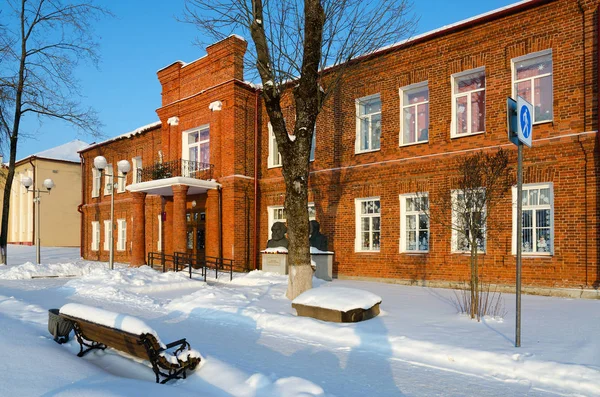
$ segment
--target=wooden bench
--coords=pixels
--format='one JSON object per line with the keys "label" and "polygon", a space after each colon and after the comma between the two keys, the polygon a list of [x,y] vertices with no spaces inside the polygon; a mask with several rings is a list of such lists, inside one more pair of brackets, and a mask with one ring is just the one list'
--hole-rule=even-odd
{"label": "wooden bench", "polygon": [[[187,370],[194,370],[201,361],[200,355],[195,351],[191,350],[189,343],[183,339],[164,345],[151,333],[145,333],[137,334],[104,325],[82,318],[61,312],[60,316],[73,322],[76,338],[80,346],[80,351],[77,355],[81,357],[90,351],[97,349],[103,350],[109,347],[141,359],[148,360],[151,364],[156,377],[156,382],[163,384],[172,379],[185,379]],[[180,346],[171,353],[166,350]],[[161,375],[164,379],[160,382]]]}

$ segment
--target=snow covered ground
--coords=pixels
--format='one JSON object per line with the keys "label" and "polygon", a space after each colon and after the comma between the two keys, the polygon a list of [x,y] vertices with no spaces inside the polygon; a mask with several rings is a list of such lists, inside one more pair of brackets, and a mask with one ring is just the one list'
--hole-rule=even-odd
{"label": "snow covered ground", "polygon": [[[315,279],[315,288],[347,287],[367,290],[383,298],[380,317],[359,324],[334,324],[297,316],[285,296],[286,277],[259,272],[236,275],[232,282],[226,277],[204,282],[187,278],[185,274],[159,273],[146,267],[135,269],[117,265],[114,271],[107,270],[107,265],[78,259],[79,249],[42,249],[43,266],[32,265],[36,250],[32,247],[10,246],[9,266],[0,266],[0,380],[2,395],[37,396],[92,396],[164,395],[166,387],[170,395],[245,396],[497,396],[600,395],[600,301],[523,296],[522,348],[514,348],[514,295],[505,295],[508,313],[504,320],[487,319],[478,323],[458,314],[451,300],[454,292],[447,290],[339,280],[328,283]],[[157,331],[164,342],[185,338],[204,356],[204,365],[185,380],[156,386],[150,367],[112,351],[90,353],[83,358],[76,357],[79,348],[75,340],[61,346],[53,342],[47,330],[47,309],[60,307],[71,301],[136,316]]]}

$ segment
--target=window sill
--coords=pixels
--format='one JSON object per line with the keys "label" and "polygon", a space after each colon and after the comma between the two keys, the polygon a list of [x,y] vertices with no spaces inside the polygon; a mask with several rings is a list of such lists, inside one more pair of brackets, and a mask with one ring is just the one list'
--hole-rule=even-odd
{"label": "window sill", "polygon": [[411,256],[420,256],[429,254],[429,251],[400,251],[400,254],[403,254]]}
{"label": "window sill", "polygon": [[[471,252],[469,251],[451,251],[451,254],[458,255],[470,256],[471,254]],[[487,253],[484,251],[477,251],[477,254],[480,255],[484,255]]]}
{"label": "window sill", "polygon": [[[553,255],[553,253],[522,253],[522,258],[551,258]],[[516,257],[516,253],[512,253],[512,256]]]}
{"label": "window sill", "polygon": [[268,169],[281,168],[282,168],[282,165],[268,165]]}
{"label": "window sill", "polygon": [[380,250],[355,250],[355,253],[380,253]]}
{"label": "window sill", "polygon": [[551,120],[546,120],[534,122],[533,125],[539,125],[549,123],[553,123],[553,119],[549,119]]}
{"label": "window sill", "polygon": [[368,153],[376,152],[381,150],[379,147],[378,149],[374,149],[358,151],[355,151],[355,155],[363,154]]}
{"label": "window sill", "polygon": [[398,146],[401,147],[413,146],[421,144],[425,144],[429,143],[429,140],[424,140],[426,141],[421,141],[409,143],[402,143]]}
{"label": "window sill", "polygon": [[475,136],[483,134],[485,134],[485,131],[481,131],[481,132],[470,133],[462,134],[459,135],[454,133],[451,133],[451,139],[455,139],[468,137]]}

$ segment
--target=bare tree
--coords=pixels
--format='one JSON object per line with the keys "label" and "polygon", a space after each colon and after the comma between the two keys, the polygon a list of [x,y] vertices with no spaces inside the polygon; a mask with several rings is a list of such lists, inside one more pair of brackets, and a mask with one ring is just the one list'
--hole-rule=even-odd
{"label": "bare tree", "polygon": [[0,135],[9,147],[9,163],[5,186],[0,237],[0,263],[6,263],[7,255],[6,251],[11,189],[15,172],[16,154],[22,119],[29,114],[66,121],[87,132],[97,133],[100,126],[96,113],[91,109],[82,108],[80,101],[80,87],[74,76],[74,70],[81,60],[87,60],[98,65],[97,44],[94,38],[92,23],[102,16],[109,14],[106,10],[89,2],[75,2],[56,0],[9,0],[2,6],[3,24],[0,28]]}
{"label": "bare tree", "polygon": [[[410,14],[409,0],[307,0],[298,2],[293,0],[186,0],[186,21],[195,24],[205,36],[214,41],[235,33],[252,37],[252,45],[246,58],[262,82],[262,96],[282,160],[282,171],[286,188],[285,206],[288,225],[290,275],[286,297],[292,299],[312,287],[312,270],[310,264],[308,206],[308,174],[312,137],[315,127],[317,116],[345,73],[359,62],[369,59],[372,52],[409,36],[413,31],[416,21]],[[292,131],[285,123],[281,102],[289,99],[296,112]]]}
{"label": "bare tree", "polygon": [[[465,251],[470,253],[470,279],[469,284],[470,296],[467,304],[462,306],[469,309],[470,317],[479,320],[480,312],[480,279],[478,259],[478,253],[486,250],[486,236],[492,229],[502,227],[493,223],[489,215],[493,212],[493,209],[511,187],[508,153],[501,149],[493,153],[480,151],[459,161],[458,166],[458,176],[451,191],[431,200],[432,204],[436,211],[431,210],[426,212],[432,221],[445,226],[452,230],[453,238],[452,243],[458,251]],[[448,219],[448,211],[453,215]]]}

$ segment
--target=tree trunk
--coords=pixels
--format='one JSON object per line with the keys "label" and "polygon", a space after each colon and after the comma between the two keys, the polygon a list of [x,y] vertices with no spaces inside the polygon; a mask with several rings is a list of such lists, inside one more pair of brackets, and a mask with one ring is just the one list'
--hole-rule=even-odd
{"label": "tree trunk", "polygon": [[308,207],[308,176],[307,167],[302,167],[301,163],[304,155],[288,156],[290,160],[288,164],[284,165],[284,176],[286,184],[286,195],[285,204],[288,227],[288,235],[290,243],[288,251],[288,262],[290,275],[288,279],[288,287],[286,295],[291,301],[305,291],[312,288],[312,268],[310,262]]}
{"label": "tree trunk", "polygon": [[7,264],[7,253],[8,231],[10,204],[10,198],[14,179],[17,144],[17,137],[11,137],[10,142],[10,157],[8,171],[4,188],[2,211],[2,217],[0,229],[0,264]]}
{"label": "tree trunk", "polygon": [[470,259],[471,265],[471,317],[472,319],[476,318],[479,322],[479,288],[478,265],[477,256],[478,254],[476,241],[475,244],[471,244],[471,255]]}

